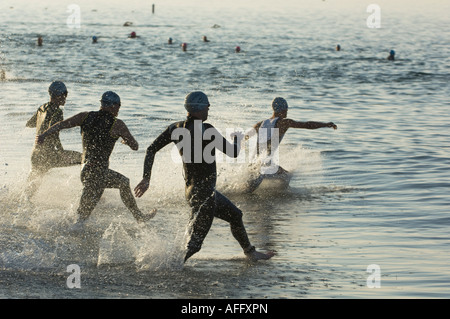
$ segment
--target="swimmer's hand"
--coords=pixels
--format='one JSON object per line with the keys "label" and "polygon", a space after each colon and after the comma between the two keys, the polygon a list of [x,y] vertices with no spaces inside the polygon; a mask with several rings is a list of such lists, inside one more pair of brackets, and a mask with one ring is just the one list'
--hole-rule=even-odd
{"label": "swimmer's hand", "polygon": [[337,128],[337,124],[336,126],[333,122],[329,122],[328,124],[327,122],[327,127],[333,128],[335,131]]}
{"label": "swimmer's hand", "polygon": [[136,186],[134,190],[135,194],[135,196],[139,198],[140,197],[148,190],[150,181],[149,179],[143,178],[140,183]]}

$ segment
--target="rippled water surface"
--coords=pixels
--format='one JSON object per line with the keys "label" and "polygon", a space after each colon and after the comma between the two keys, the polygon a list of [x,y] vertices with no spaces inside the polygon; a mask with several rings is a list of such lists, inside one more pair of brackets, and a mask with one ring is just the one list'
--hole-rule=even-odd
{"label": "rippled water surface", "polygon": [[[378,2],[381,9],[381,28],[367,28],[369,1],[165,1],[155,2],[155,14],[145,1],[78,1],[81,17],[80,29],[67,24],[69,1],[1,1],[0,6],[0,154],[0,298],[286,298],[448,298],[450,294],[449,252],[450,248],[450,129],[450,61],[448,1]],[[181,257],[190,207],[185,202],[181,166],[172,160],[170,146],[157,154],[151,188],[137,204],[145,210],[159,208],[155,219],[143,226],[136,224],[114,190],[108,190],[91,217],[83,236],[67,231],[74,222],[81,189],[78,167],[54,169],[46,176],[39,193],[28,202],[20,199],[30,167],[30,155],[35,132],[24,125],[38,107],[48,101],[47,87],[53,79],[62,79],[70,90],[64,113],[66,118],[81,111],[97,110],[102,92],[114,89],[122,98],[120,116],[141,145],[137,153],[118,143],[111,159],[111,167],[129,177],[133,188],[141,179],[145,149],[168,124],[184,118],[183,97],[190,91],[201,90],[208,94],[211,104],[209,121],[225,134],[226,128],[247,128],[271,115],[270,103],[275,96],[284,96],[290,105],[289,117],[297,120],[334,121],[339,129],[289,130],[281,146],[281,164],[295,173],[288,191],[277,191],[268,184],[250,196],[239,193],[245,176],[244,164],[219,162],[218,188],[244,212],[244,221],[253,244],[263,250],[277,250],[274,259],[254,264],[247,263],[227,224],[216,219],[201,251],[183,266]],[[65,149],[81,150],[79,131],[75,129],[60,133]],[[81,266],[81,289],[67,288],[68,264]],[[380,288],[370,288],[372,273],[367,272],[369,264],[379,266]],[[385,60],[390,49],[396,50],[396,61]],[[36,46],[37,36],[43,36],[43,47]],[[127,37],[133,30],[140,36],[136,40]],[[183,52],[179,44],[186,42],[189,50]],[[92,35],[98,36],[98,43],[91,44]],[[233,51],[237,45],[243,50],[238,55]],[[133,22],[132,27],[123,27],[125,21]],[[201,42],[204,34],[211,42]],[[175,44],[166,44],[170,36]]]}

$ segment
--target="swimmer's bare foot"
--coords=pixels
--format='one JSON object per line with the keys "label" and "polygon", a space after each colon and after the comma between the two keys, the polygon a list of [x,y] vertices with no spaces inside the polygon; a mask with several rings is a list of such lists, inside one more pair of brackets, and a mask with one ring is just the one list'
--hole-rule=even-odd
{"label": "swimmer's bare foot", "polygon": [[271,251],[270,251],[266,253],[256,251],[255,247],[252,246],[251,248],[245,251],[244,252],[248,259],[249,259],[254,262],[258,261],[259,260],[267,260],[271,258],[275,255],[275,252]]}
{"label": "swimmer's bare foot", "polygon": [[139,223],[146,222],[151,219],[156,215],[157,209],[153,209],[150,214],[143,214],[140,212],[135,213],[134,216]]}

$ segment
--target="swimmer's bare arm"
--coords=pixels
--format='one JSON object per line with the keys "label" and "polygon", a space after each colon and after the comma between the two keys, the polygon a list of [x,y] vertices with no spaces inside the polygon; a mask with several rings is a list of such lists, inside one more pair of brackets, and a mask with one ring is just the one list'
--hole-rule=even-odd
{"label": "swimmer's bare arm", "polygon": [[249,139],[257,133],[262,123],[262,121],[260,121],[251,128],[247,130],[244,134],[245,141]]}
{"label": "swimmer's bare arm", "polygon": [[337,126],[332,122],[326,122],[328,123],[322,122],[309,121],[305,122],[297,121],[290,119],[283,119],[281,123],[280,124],[280,129],[296,128],[311,129],[315,129],[327,127],[332,128],[336,130]]}
{"label": "swimmer's bare arm", "polygon": [[82,112],[67,119],[59,122],[50,127],[50,128],[40,135],[39,134],[36,138],[36,144],[42,144],[47,136],[57,133],[62,130],[65,129],[72,128],[77,126],[81,126],[81,125],[88,114],[88,112]]}
{"label": "swimmer's bare arm", "polygon": [[122,143],[130,147],[132,150],[137,151],[139,147],[138,143],[131,133],[130,132],[128,128],[122,120],[118,119],[117,119],[111,131],[111,135],[113,136],[120,137],[123,139]]}
{"label": "swimmer's bare arm", "polygon": [[172,142],[170,128],[167,128],[164,132],[157,137],[154,141],[147,149],[145,158],[144,163],[144,169],[143,178],[139,184],[134,189],[136,197],[140,197],[148,190],[150,182],[151,177],[151,173],[154,161],[155,156],[158,151],[167,145]]}

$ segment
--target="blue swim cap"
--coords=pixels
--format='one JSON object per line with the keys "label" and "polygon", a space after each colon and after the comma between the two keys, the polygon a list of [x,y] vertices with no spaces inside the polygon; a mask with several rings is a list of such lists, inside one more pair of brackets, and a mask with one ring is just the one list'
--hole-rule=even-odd
{"label": "blue swim cap", "polygon": [[390,55],[395,55],[395,51],[394,50],[390,50]]}
{"label": "blue swim cap", "polygon": [[272,108],[275,112],[279,113],[287,110],[288,109],[288,105],[286,100],[285,99],[280,97],[276,97],[272,102]]}
{"label": "blue swim cap", "polygon": [[69,93],[68,92],[67,89],[64,83],[60,81],[55,81],[51,83],[48,89],[50,96],[58,96]]}
{"label": "blue swim cap", "polygon": [[207,96],[202,92],[198,91],[194,91],[185,96],[185,101],[184,106],[186,110],[190,113],[193,113],[201,111],[208,107],[210,105]]}
{"label": "blue swim cap", "polygon": [[115,105],[120,104],[120,98],[116,93],[111,91],[106,91],[102,96],[101,100],[102,106],[108,107],[111,106]]}

